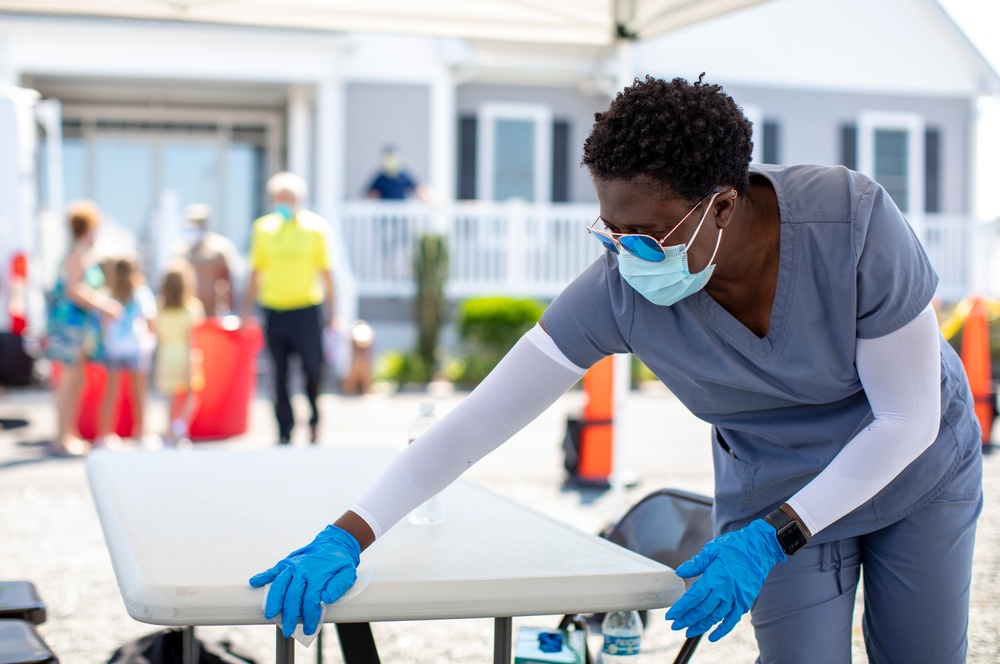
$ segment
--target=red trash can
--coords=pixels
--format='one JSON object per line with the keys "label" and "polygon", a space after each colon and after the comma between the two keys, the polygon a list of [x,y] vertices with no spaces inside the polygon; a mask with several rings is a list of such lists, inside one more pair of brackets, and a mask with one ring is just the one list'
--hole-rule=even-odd
{"label": "red trash can", "polygon": [[[81,437],[92,442],[97,436],[99,415],[108,379],[107,367],[98,363],[87,361],[84,365],[84,381],[79,400],[80,405],[77,421],[78,430]],[[120,377],[116,402],[112,407],[112,432],[123,438],[131,437],[133,433],[132,401],[129,376],[123,372]],[[61,378],[63,369],[59,361],[52,361],[51,382],[55,386]]]}
{"label": "red trash can", "polygon": [[193,441],[225,438],[243,434],[247,428],[250,405],[256,386],[256,357],[263,344],[262,330],[256,322],[249,320],[240,328],[234,317],[208,319],[193,330],[193,345],[202,352],[204,386],[198,397],[198,405],[189,429],[189,436]]}

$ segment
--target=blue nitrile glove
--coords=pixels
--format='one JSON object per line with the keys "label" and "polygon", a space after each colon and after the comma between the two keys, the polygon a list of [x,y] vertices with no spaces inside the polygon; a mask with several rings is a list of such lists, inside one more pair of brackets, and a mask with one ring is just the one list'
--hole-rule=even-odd
{"label": "blue nitrile glove", "polygon": [[778,542],[775,528],[762,519],[757,519],[738,531],[722,535],[709,542],[700,553],[678,567],[676,572],[682,579],[702,575],[666,613],[666,620],[673,620],[672,630],[688,628],[686,636],[690,637],[704,633],[717,623],[722,622],[709,636],[709,641],[716,642],[731,631],[749,609],[756,598],[768,574],[775,564],[787,560]]}
{"label": "blue nitrile glove", "polygon": [[310,635],[316,632],[322,613],[321,603],[331,604],[344,594],[355,582],[357,577],[356,569],[360,562],[360,546],[356,539],[348,532],[336,526],[329,525],[307,545],[294,551],[271,568],[250,578],[248,583],[255,588],[270,583],[264,610],[265,618],[269,620],[280,612],[282,616],[282,633],[287,638],[291,638],[301,614],[304,633]]}

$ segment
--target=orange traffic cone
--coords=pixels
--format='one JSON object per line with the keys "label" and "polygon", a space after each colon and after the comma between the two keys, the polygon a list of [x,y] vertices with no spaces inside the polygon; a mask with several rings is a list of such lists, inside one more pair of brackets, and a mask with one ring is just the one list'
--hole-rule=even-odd
{"label": "orange traffic cone", "polygon": [[995,398],[992,387],[992,376],[988,325],[984,309],[979,298],[973,298],[972,307],[963,324],[962,337],[961,357],[970,385],[974,399],[976,413],[982,427],[982,443],[986,448],[990,445],[993,420],[996,415]]}
{"label": "orange traffic cone", "polygon": [[614,388],[613,374],[614,356],[607,356],[592,366],[583,377],[583,386],[586,397],[580,436],[579,462],[576,473],[576,480],[584,483],[604,485],[608,484],[612,469],[613,444]]}

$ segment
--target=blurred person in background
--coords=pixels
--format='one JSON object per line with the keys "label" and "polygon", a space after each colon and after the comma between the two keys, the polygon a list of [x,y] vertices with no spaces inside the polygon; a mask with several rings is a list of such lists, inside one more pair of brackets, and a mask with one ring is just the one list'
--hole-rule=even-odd
{"label": "blurred person in background", "polygon": [[368,198],[386,200],[404,200],[412,195],[426,201],[430,198],[430,190],[426,185],[419,182],[405,167],[400,153],[395,146],[386,146],[382,153],[378,171],[368,186],[366,194]]}
{"label": "blurred person in background", "polygon": [[201,301],[196,295],[196,278],[194,268],[184,259],[177,259],[171,265],[163,278],[160,290],[161,301],[156,328],[158,342],[155,369],[155,384],[157,391],[168,399],[169,424],[164,439],[168,447],[188,441],[191,423],[197,408],[197,398],[204,386],[204,380],[201,351],[193,346],[193,329],[205,319],[205,311]]}
{"label": "blurred person in background", "polygon": [[[380,159],[379,170],[369,184],[366,193],[367,198],[375,200],[400,202],[410,198],[416,198],[426,203],[434,203],[434,196],[430,187],[420,182],[405,168],[400,152],[395,146],[389,145],[384,148]],[[409,235],[405,218],[397,214],[378,214],[375,218],[375,229],[382,251],[383,269],[387,275],[394,277],[409,277],[412,266],[412,246],[407,239]]]}
{"label": "blurred person in background", "polygon": [[297,354],[305,377],[305,389],[311,412],[309,423],[309,441],[316,444],[319,433],[319,411],[317,402],[324,363],[323,340],[325,326],[334,331],[338,329],[334,283],[328,248],[328,222],[304,207],[307,191],[303,178],[289,172],[279,172],[268,180],[267,191],[274,211],[254,221],[250,254],[251,270],[241,313],[243,319],[249,317],[256,302],[263,311],[265,339],[272,362],[275,408],[280,444],[290,443],[294,420],[289,390],[289,359]]}
{"label": "blurred person in background", "polygon": [[141,439],[145,431],[145,414],[150,364],[155,343],[154,332],[157,312],[155,298],[135,260],[128,258],[116,258],[111,263],[111,278],[108,285],[109,294],[122,308],[122,315],[113,319],[104,319],[102,326],[102,344],[101,361],[107,368],[107,382],[99,411],[98,430],[95,446],[116,446],[120,441],[115,431],[116,409],[119,402],[119,389],[123,376],[128,379],[132,424],[131,437]]}
{"label": "blurred person in background", "polygon": [[79,436],[77,428],[85,361],[95,356],[98,350],[101,318],[114,319],[122,316],[123,306],[100,290],[105,284],[104,274],[92,255],[96,234],[101,222],[101,212],[92,201],[78,201],[69,205],[67,214],[72,242],[70,250],[59,266],[55,284],[48,297],[47,334],[45,357],[60,364],[61,372],[55,386],[55,403],[57,414],[57,433],[51,444],[51,451],[57,455],[85,453],[90,446]]}
{"label": "blurred person in background", "polygon": [[235,298],[234,287],[239,261],[238,253],[233,243],[226,237],[210,230],[211,208],[204,204],[193,204],[186,207],[184,213],[187,224],[187,241],[179,254],[193,267],[196,278],[196,295],[203,305],[206,316],[211,317],[227,315],[233,308]]}

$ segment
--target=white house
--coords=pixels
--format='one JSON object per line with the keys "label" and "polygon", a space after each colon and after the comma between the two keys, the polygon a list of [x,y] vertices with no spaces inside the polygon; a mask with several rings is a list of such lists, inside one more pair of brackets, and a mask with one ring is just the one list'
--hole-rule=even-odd
{"label": "white house", "polygon": [[[30,13],[25,2],[0,2],[0,84],[34,89],[61,105],[62,196],[40,182],[41,203],[58,211],[64,199],[95,198],[115,225],[133,235],[154,272],[179,230],[178,209],[191,202],[211,204],[216,228],[245,249],[250,221],[264,210],[263,182],[282,167],[303,174],[312,186],[312,206],[331,220],[337,235],[338,278],[345,291],[343,316],[362,316],[374,324],[381,348],[411,345],[409,240],[424,227],[443,228],[452,242],[451,297],[502,292],[550,298],[599,252],[582,228],[596,216],[596,198],[587,174],[579,167],[581,147],[596,113],[631,77],[644,75],[696,77],[723,84],[755,122],[758,161],[843,163],[872,174],[886,186],[922,234],[942,277],[942,298],[998,283],[989,262],[969,252],[992,247],[997,225],[974,218],[977,99],[1000,93],[1000,80],[934,0],[879,0],[728,2],[738,10],[632,44],[507,41],[456,36],[414,36],[115,17]],[[384,145],[398,146],[410,170],[437,193],[439,205],[374,203],[362,199]]]}

